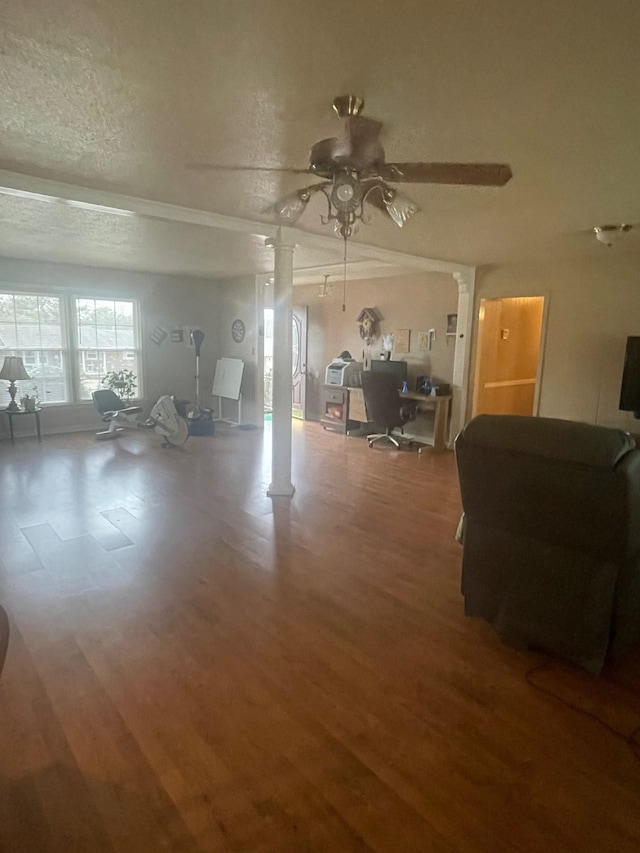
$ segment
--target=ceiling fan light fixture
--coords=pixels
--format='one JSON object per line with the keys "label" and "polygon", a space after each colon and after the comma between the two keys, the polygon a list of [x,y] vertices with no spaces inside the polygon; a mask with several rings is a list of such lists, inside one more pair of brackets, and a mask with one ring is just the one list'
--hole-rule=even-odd
{"label": "ceiling fan light fixture", "polygon": [[357,175],[348,173],[343,174],[339,174],[335,177],[330,195],[330,203],[335,207],[337,211],[348,213],[355,211],[361,201],[362,193],[361,187]]}
{"label": "ceiling fan light fixture", "polygon": [[387,188],[383,192],[383,201],[389,215],[398,227],[402,228],[407,221],[419,210],[418,205],[406,195],[394,189]]}
{"label": "ceiling fan light fixture", "polygon": [[628,224],[620,224],[616,225],[609,225],[597,226],[593,229],[596,239],[603,244],[609,247],[618,242],[627,232],[631,230],[632,226]]}
{"label": "ceiling fan light fixture", "polygon": [[332,227],[335,235],[343,239],[347,239],[355,234],[359,232],[359,222],[356,220],[352,221],[346,220],[342,217],[332,219]]}
{"label": "ceiling fan light fixture", "polygon": [[295,223],[303,213],[309,201],[311,194],[308,189],[302,189],[289,194],[276,201],[273,207],[274,214],[282,221],[289,223]]}

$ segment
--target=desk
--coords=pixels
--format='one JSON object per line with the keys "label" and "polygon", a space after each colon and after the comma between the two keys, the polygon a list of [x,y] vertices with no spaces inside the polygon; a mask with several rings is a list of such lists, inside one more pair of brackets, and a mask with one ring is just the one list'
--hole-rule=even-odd
{"label": "desk", "polygon": [[14,444],[14,439],[13,418],[17,416],[34,415],[36,420],[37,437],[39,442],[41,441],[40,413],[42,410],[40,406],[33,410],[24,410],[24,409],[16,411],[3,410],[3,414],[8,418],[9,424],[11,443]]}
{"label": "desk", "polygon": [[446,433],[451,395],[436,396],[426,395],[410,391],[405,393],[399,392],[400,399],[408,399],[418,402],[418,409],[429,408],[435,408],[434,434],[432,448],[435,453],[442,452],[447,449],[446,440]]}
{"label": "desk", "polygon": [[[399,391],[400,399],[406,399],[414,401],[418,404],[418,409],[431,408],[435,409],[434,431],[432,447],[435,454],[447,450],[446,437],[449,409],[451,395],[441,396],[426,395],[415,392],[403,393]],[[359,421],[363,426],[363,431],[357,430],[349,434],[361,435],[365,434],[367,419],[362,388],[349,388],[347,421]],[[416,441],[428,443],[424,436],[415,435],[411,437]]]}

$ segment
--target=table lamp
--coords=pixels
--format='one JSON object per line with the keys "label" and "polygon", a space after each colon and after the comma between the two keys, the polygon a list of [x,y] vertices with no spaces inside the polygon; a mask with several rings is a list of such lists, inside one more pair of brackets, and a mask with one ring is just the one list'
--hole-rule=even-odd
{"label": "table lamp", "polygon": [[31,378],[28,374],[23,363],[22,357],[18,356],[5,356],[4,363],[0,372],[0,379],[10,380],[9,390],[11,401],[6,408],[7,411],[14,412],[21,410],[15,400],[17,389],[14,383],[18,380],[28,380]]}

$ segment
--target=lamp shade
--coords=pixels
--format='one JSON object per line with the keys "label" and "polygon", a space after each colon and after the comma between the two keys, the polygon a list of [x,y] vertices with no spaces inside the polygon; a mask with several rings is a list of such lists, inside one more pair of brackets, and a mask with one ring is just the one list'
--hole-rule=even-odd
{"label": "lamp shade", "polygon": [[0,379],[2,379],[14,382],[18,380],[28,380],[31,378],[24,367],[22,357],[18,356],[5,356],[3,365],[0,371]]}

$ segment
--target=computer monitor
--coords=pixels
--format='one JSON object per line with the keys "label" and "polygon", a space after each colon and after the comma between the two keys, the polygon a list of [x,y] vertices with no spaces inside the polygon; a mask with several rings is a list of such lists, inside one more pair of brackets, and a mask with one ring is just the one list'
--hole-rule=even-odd
{"label": "computer monitor", "polygon": [[407,380],[407,362],[403,361],[383,360],[371,360],[371,372],[388,372],[396,375],[397,379],[398,388],[402,388],[402,383]]}

